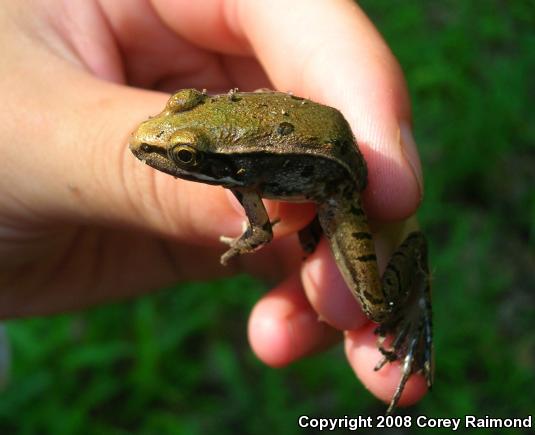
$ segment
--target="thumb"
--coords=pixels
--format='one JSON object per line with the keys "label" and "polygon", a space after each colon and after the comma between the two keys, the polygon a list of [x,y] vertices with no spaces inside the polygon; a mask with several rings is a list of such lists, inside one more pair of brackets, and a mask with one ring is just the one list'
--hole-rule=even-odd
{"label": "thumb", "polygon": [[[33,106],[13,111],[20,117],[13,121],[12,133],[6,142],[11,144],[2,151],[10,165],[6,165],[1,183],[12,199],[10,207],[15,214],[29,208],[40,222],[61,221],[136,228],[196,244],[215,244],[220,234],[232,235],[240,232],[242,219],[221,188],[177,180],[144,165],[133,156],[128,147],[129,136],[139,122],[162,110],[168,95],[116,85],[96,79],[76,70],[67,69],[61,72],[61,81],[56,76],[45,77],[48,85],[34,88],[9,90],[19,95],[12,95],[7,101],[31,101]],[[285,224],[276,227],[279,233],[288,233],[304,223],[289,219],[293,214],[286,208],[278,211],[285,216]],[[26,125],[21,133],[19,125]],[[55,96],[52,102],[49,95]]]}

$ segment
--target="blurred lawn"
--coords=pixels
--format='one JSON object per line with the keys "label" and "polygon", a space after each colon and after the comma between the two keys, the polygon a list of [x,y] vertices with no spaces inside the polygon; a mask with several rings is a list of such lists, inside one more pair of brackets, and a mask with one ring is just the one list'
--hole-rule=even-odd
{"label": "blurred lawn", "polygon": [[[426,179],[426,197],[419,217],[430,240],[434,287],[436,363],[436,388],[417,406],[401,412],[443,417],[469,414],[510,417],[534,413],[535,363],[535,227],[535,114],[535,5],[533,1],[412,1],[366,0],[361,3],[377,24],[405,69],[414,104],[415,135],[420,147]],[[341,348],[277,371],[260,365],[247,346],[245,329],[248,311],[265,288],[247,277],[213,283],[181,285],[132,302],[107,306],[72,315],[14,321],[7,323],[13,354],[11,381],[0,397],[0,434],[108,434],[295,433],[298,415],[335,416],[382,413],[385,407],[362,388],[346,364]]]}

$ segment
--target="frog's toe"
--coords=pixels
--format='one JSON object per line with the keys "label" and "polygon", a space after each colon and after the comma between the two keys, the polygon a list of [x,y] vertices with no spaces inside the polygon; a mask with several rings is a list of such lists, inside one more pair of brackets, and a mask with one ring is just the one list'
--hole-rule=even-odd
{"label": "frog's toe", "polygon": [[246,235],[249,236],[250,232],[249,227],[247,221],[242,221],[242,232],[241,236],[237,237],[233,237],[221,235],[219,238],[220,242],[221,242],[230,246],[231,246],[236,243]]}
{"label": "frog's toe", "polygon": [[240,253],[233,249],[228,249],[220,258],[220,263],[224,266],[226,266],[231,259],[236,256]]}
{"label": "frog's toe", "polygon": [[[433,381],[433,355],[431,309],[428,291],[419,292],[420,296],[415,300],[409,306],[395,321],[382,324],[375,331],[378,337],[378,347],[383,356],[374,369],[379,370],[388,362],[399,360],[401,364],[401,378],[388,408],[387,414],[393,413],[408,380],[413,373],[422,372],[430,389]],[[383,344],[387,334],[393,336],[392,342],[387,346]],[[423,281],[423,285],[427,286],[428,282]]]}
{"label": "frog's toe", "polygon": [[236,238],[222,235],[219,239],[221,243],[227,244],[228,245],[232,245],[232,244]]}
{"label": "frog's toe", "polygon": [[407,382],[410,377],[415,370],[414,364],[415,360],[415,353],[418,341],[418,337],[415,336],[410,340],[408,349],[406,354],[404,358],[401,370],[402,375],[394,394],[388,407],[385,415],[391,415],[396,407]]}
{"label": "frog's toe", "polygon": [[231,247],[220,257],[220,263],[225,267],[231,259],[236,256],[240,255],[241,252],[239,248],[239,244],[240,238],[230,237],[224,236],[220,236],[219,241]]}
{"label": "frog's toe", "polygon": [[[395,327],[394,331],[389,331],[382,327],[377,328],[376,332],[379,336],[379,343],[378,347],[383,356],[374,368],[376,371],[381,369],[386,363],[398,360],[401,362],[401,378],[386,412],[387,415],[391,414],[396,407],[407,382],[411,375],[421,371],[423,372],[429,387],[432,376],[431,363],[431,358],[432,348],[427,347],[426,330],[422,322],[415,324],[408,321],[402,321]],[[384,347],[381,343],[388,332],[394,332],[394,337],[392,342],[389,347]]]}
{"label": "frog's toe", "polygon": [[228,242],[221,240],[231,247],[221,256],[220,261],[222,265],[226,266],[231,259],[237,256],[244,254],[251,253],[258,249],[258,246],[249,243],[249,241],[241,239],[232,239]]}
{"label": "frog's toe", "polygon": [[235,238],[224,236],[220,236],[220,241],[228,245],[229,249],[220,257],[221,264],[225,265],[234,257],[240,255],[254,252],[271,241],[272,237],[271,226],[269,228],[257,227],[251,227],[246,224],[244,231],[241,236]]}

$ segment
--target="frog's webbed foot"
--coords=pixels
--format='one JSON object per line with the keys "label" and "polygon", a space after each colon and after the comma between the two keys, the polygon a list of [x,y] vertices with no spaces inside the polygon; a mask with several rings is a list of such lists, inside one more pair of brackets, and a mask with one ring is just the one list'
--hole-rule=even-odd
{"label": "frog's webbed foot", "polygon": [[[377,328],[376,333],[379,337],[379,350],[383,354],[383,358],[375,366],[374,370],[379,370],[388,362],[399,360],[401,361],[401,373],[402,375],[388,408],[385,414],[390,415],[396,407],[407,382],[412,374],[422,371],[426,380],[429,390],[432,386],[433,377],[432,360],[432,342],[431,319],[424,315],[418,319],[417,317],[406,321],[402,320],[396,325],[390,326],[394,329],[386,328],[384,324]],[[394,337],[391,345],[386,348],[381,344],[389,332],[394,332]]]}
{"label": "frog's webbed foot", "polygon": [[221,257],[221,264],[225,265],[234,257],[243,254],[254,252],[271,241],[273,237],[272,226],[278,222],[277,218],[271,223],[264,206],[258,193],[256,192],[231,190],[243,206],[249,221],[249,223],[244,222],[244,226],[242,234],[238,237],[234,238],[225,236],[220,236],[220,241],[226,244],[230,247]]}
{"label": "frog's webbed foot", "polygon": [[[399,284],[405,284],[408,292],[407,296],[398,314],[393,320],[382,323],[375,332],[378,336],[378,347],[383,356],[374,369],[379,370],[388,362],[399,360],[401,364],[401,378],[386,413],[391,414],[397,405],[407,381],[413,373],[422,372],[430,390],[433,380],[433,357],[430,282],[427,264],[427,255],[425,241],[421,232],[410,234],[397,252],[403,252],[403,254],[394,255],[383,277],[383,286],[392,285],[395,276]],[[394,338],[388,347],[382,346],[387,334],[391,334]],[[402,270],[408,273],[400,273]]]}

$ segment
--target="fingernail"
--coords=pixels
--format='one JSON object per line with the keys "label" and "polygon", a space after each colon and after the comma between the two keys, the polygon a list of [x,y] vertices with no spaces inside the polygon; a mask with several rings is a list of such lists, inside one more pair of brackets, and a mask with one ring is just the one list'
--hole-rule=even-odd
{"label": "fingernail", "polygon": [[418,185],[420,193],[420,197],[423,197],[423,180],[422,169],[417,148],[410,125],[403,121],[400,124],[400,143],[402,152],[413,173]]}

